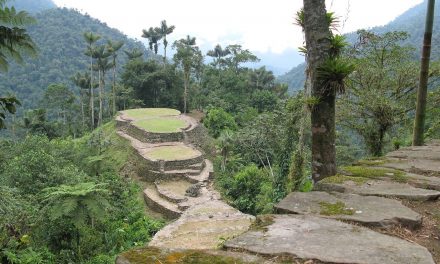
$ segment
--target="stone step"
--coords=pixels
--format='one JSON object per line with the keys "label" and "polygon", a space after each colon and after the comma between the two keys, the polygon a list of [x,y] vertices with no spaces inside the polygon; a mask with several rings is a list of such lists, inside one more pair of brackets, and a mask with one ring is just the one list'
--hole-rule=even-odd
{"label": "stone step", "polygon": [[213,175],[214,170],[212,162],[206,159],[204,160],[205,165],[202,171],[197,175],[187,175],[187,178],[192,182],[205,182],[212,178],[212,173]]}
{"label": "stone step", "polygon": [[259,219],[251,230],[224,243],[224,247],[230,250],[243,251],[272,257],[290,256],[304,260],[309,260],[326,263],[376,264],[380,263],[395,264],[434,264],[434,260],[427,249],[417,244],[398,238],[378,233],[366,228],[341,222],[336,220],[307,215],[268,215]]}
{"label": "stone step", "polygon": [[431,145],[421,146],[413,146],[399,149],[399,150],[394,151],[387,154],[386,157],[393,158],[405,159],[428,160],[433,160],[439,162],[440,162],[440,146],[437,144],[429,144]]}
{"label": "stone step", "polygon": [[149,246],[172,249],[217,249],[222,242],[226,239],[239,235],[248,230],[253,221],[254,217],[249,215],[244,214],[233,208],[222,201],[208,199],[192,206],[182,214],[180,218],[166,226],[157,233],[149,244]]}
{"label": "stone step", "polygon": [[312,215],[329,218],[352,221],[370,227],[374,227],[387,228],[402,225],[411,228],[416,228],[420,226],[422,222],[422,216],[405,206],[399,201],[382,197],[370,196],[363,196],[354,194],[315,192],[292,192],[275,206],[277,213]]}
{"label": "stone step", "polygon": [[153,210],[162,214],[166,217],[171,219],[175,219],[179,217],[183,211],[179,210],[178,205],[167,200],[161,197],[154,186],[148,186],[148,187],[144,189],[143,194],[144,192],[144,198],[147,205]]}
{"label": "stone step", "polygon": [[188,197],[185,196],[186,190],[192,185],[190,182],[183,180],[178,180],[176,181],[156,181],[155,184],[156,189],[160,197],[161,197],[171,202],[176,204],[187,201]]}
{"label": "stone step", "polygon": [[349,180],[342,182],[329,183],[324,181],[316,183],[313,190],[318,191],[350,193],[368,196],[378,196],[390,198],[397,198],[418,201],[423,201],[436,200],[440,197],[440,193],[439,191],[423,189],[414,187],[408,184],[384,181],[376,180],[369,180],[363,183],[359,183]]}
{"label": "stone step", "polygon": [[177,176],[174,178],[183,178],[187,176],[185,175],[189,175],[194,176],[200,174],[202,170],[192,169],[181,169],[179,170],[165,170],[163,173],[166,175],[173,175]]}
{"label": "stone step", "polygon": [[202,162],[188,166],[188,169],[196,170],[200,171],[203,170],[204,166],[205,168],[205,161],[202,161]]}
{"label": "stone step", "polygon": [[395,169],[400,170],[411,173],[419,174],[427,176],[436,176],[440,179],[440,160],[433,160],[425,159],[427,160],[419,159],[388,159],[384,163],[380,165],[381,167]]}

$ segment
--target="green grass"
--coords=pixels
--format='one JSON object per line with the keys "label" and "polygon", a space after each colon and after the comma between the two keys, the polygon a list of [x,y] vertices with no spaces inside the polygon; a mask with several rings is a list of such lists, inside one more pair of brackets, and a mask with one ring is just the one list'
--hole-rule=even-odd
{"label": "green grass", "polygon": [[384,178],[390,178],[395,181],[398,182],[407,182],[408,178],[404,172],[396,170],[383,168],[374,168],[362,166],[349,166],[345,167],[340,168],[346,172],[350,174],[350,176],[357,177],[362,177],[371,179]]}
{"label": "green grass", "polygon": [[121,112],[125,114],[130,118],[136,120],[145,118],[156,117],[173,115],[174,116],[180,115],[180,111],[174,109],[164,108],[141,108],[139,109],[132,109],[123,111]]}
{"label": "green grass", "polygon": [[364,177],[360,177],[346,176],[341,174],[337,174],[337,175],[325,178],[319,182],[324,183],[326,183],[341,184],[348,181],[351,181],[357,184],[357,185],[361,185],[368,181],[369,179]]}
{"label": "green grass", "polygon": [[321,202],[319,203],[321,208],[320,214],[323,215],[331,216],[334,215],[352,215],[354,214],[354,210],[352,209],[348,209],[345,203],[339,201],[333,204],[334,203]]}
{"label": "green grass", "polygon": [[199,152],[189,147],[178,145],[180,146],[165,146],[157,147],[150,151],[146,154],[150,159],[157,160],[180,160],[187,159],[195,157],[200,154],[199,153]]}
{"label": "green grass", "polygon": [[188,126],[186,122],[183,120],[175,118],[154,118],[152,119],[140,120],[133,122],[134,125],[150,132],[159,133],[168,133],[179,132],[184,128]]}
{"label": "green grass", "polygon": [[[408,181],[408,177],[404,172],[396,170],[391,169],[379,168],[373,168],[362,166],[348,166],[344,167],[341,167],[342,172],[334,176],[328,177],[319,182],[326,183],[341,184],[348,181],[352,181],[358,185],[361,185],[372,179],[389,178],[394,181],[404,183]],[[348,175],[344,175],[345,172]]]}

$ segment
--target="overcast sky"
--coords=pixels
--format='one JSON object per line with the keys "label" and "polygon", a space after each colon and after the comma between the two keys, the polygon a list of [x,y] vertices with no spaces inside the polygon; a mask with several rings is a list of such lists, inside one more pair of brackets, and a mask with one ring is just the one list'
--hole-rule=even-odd
{"label": "overcast sky", "polygon": [[[256,0],[252,1],[234,0],[213,1],[207,0],[158,0],[154,1],[128,0],[53,0],[57,5],[75,8],[105,22],[110,26],[118,29],[130,37],[140,39],[142,29],[158,26],[163,19],[167,20],[168,24],[177,26],[175,32],[172,36],[171,40],[180,38],[188,34],[196,37],[199,45],[220,43],[224,45],[234,43],[242,44],[246,48],[254,51],[279,53],[300,46],[302,42],[301,29],[293,24],[295,14],[302,5],[302,0]],[[336,12],[342,21],[347,20],[341,33],[353,31],[360,28],[366,28],[386,24],[408,9],[422,2],[421,0],[327,0],[327,9]]]}

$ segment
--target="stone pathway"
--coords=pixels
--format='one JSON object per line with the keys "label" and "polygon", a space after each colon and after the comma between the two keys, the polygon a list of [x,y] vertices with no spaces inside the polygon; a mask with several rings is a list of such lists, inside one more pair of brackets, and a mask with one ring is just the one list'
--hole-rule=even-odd
{"label": "stone pathway", "polygon": [[277,213],[311,215],[355,222],[365,226],[386,228],[397,225],[402,225],[411,228],[415,228],[420,226],[422,222],[422,216],[403,205],[400,201],[374,196],[361,196],[356,194],[334,193],[330,193],[315,191],[306,193],[295,192],[290,194],[275,206]]}
{"label": "stone pathway", "polygon": [[[139,169],[137,173],[145,183],[144,198],[148,206],[155,211],[174,221],[158,232],[153,238],[149,246],[177,250],[215,250],[227,239],[238,235],[248,230],[255,218],[249,215],[244,214],[223,202],[220,196],[211,185],[210,179],[213,172],[212,162],[204,158],[203,152],[192,144],[197,138],[199,123],[190,117],[182,115],[173,117],[186,121],[188,125],[182,132],[153,134],[132,124],[139,119],[129,118],[127,114],[123,112],[117,118],[118,134],[129,141],[139,157]],[[160,152],[168,147],[180,147],[176,150],[170,148],[177,157],[180,151],[193,150],[187,155],[178,159],[167,159],[153,158],[151,153]],[[120,257],[117,263],[135,263],[128,261],[130,257]],[[243,260],[247,263],[247,259],[254,261],[256,257],[252,256]],[[163,139],[179,139],[179,141],[166,141]],[[140,263],[151,263],[146,260]],[[141,118],[147,121],[149,117]]]}
{"label": "stone pathway", "polygon": [[[403,178],[388,172],[381,177],[363,177],[359,180],[352,175],[341,175],[317,185],[314,191],[309,193],[291,193],[275,207],[278,214],[254,217],[240,212],[225,203],[213,188],[211,181],[213,170],[212,164],[199,149],[198,137],[203,133],[197,121],[189,117],[169,111],[175,119],[185,120],[188,126],[180,132],[161,134],[144,131],[131,123],[137,120],[123,113],[117,118],[118,134],[130,141],[139,156],[139,174],[145,182],[144,198],[149,207],[169,218],[175,220],[158,232],[153,238],[148,247],[125,252],[118,257],[116,264],[177,263],[306,263],[337,263],[368,264],[378,263],[401,264],[435,264],[434,258],[426,248],[411,241],[377,232],[378,228],[389,230],[403,228],[419,230],[425,221],[420,214],[405,206],[408,202],[426,204],[440,199],[440,142],[434,142],[426,146],[406,148],[389,154],[383,161],[371,162],[370,168],[391,168],[406,172]],[[159,148],[173,147],[192,153],[176,159],[163,159],[153,158],[152,153],[158,153]]]}
{"label": "stone pathway", "polygon": [[[292,193],[275,206],[278,215],[262,216],[257,227],[225,243],[226,249],[276,256],[288,255],[315,263],[369,263],[414,264],[435,263],[431,253],[425,248],[413,242],[380,233],[365,227],[370,227],[394,230],[404,227],[419,230],[423,222],[421,215],[406,207],[399,200],[430,205],[440,198],[440,144],[436,142],[422,147],[410,147],[388,154],[385,160],[371,163],[371,169],[391,168],[406,172],[404,177],[397,179],[395,173],[387,172],[381,177],[372,178],[368,175],[337,175],[316,185],[314,192],[304,193]],[[434,235],[434,243],[440,244],[439,237]],[[432,225],[431,218],[428,224]]]}
{"label": "stone pathway", "polygon": [[270,255],[291,255],[304,260],[318,260],[325,263],[351,263],[374,264],[384,263],[409,264],[434,264],[432,257],[426,248],[404,240],[375,232],[363,227],[352,225],[329,219],[305,215],[274,215],[270,218],[268,217],[260,223],[265,227],[249,231],[225,243],[226,249],[239,250],[245,250],[252,253]]}

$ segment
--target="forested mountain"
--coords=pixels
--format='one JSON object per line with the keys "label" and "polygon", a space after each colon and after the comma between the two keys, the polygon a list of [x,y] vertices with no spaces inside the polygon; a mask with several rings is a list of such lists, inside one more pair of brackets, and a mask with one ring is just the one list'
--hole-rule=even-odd
{"label": "forested mountain", "polygon": [[35,13],[40,12],[44,10],[55,8],[57,7],[53,2],[52,0],[10,0],[7,5],[13,6],[18,10],[25,10],[30,13]]}
{"label": "forested mountain", "polygon": [[[415,47],[414,59],[418,60],[420,56],[420,51],[423,39],[427,3],[424,0],[424,2],[410,9],[385,26],[375,27],[370,30],[379,34],[391,31],[406,31],[411,36],[402,43],[402,45],[409,44]],[[305,64],[303,63],[292,69],[284,75],[279,76],[277,80],[281,83],[285,83],[289,85],[289,92],[293,93],[303,88],[305,78],[304,74]],[[440,45],[436,45],[440,42],[440,2],[436,2],[435,10],[434,27],[433,32],[431,58],[433,60],[438,60],[440,57]],[[352,43],[356,41],[357,34],[354,32],[346,35],[348,40]]]}
{"label": "forested mountain", "polygon": [[[104,23],[87,15],[84,15],[75,10],[63,8],[56,8],[43,11],[34,15],[38,22],[28,28],[28,32],[37,45],[39,50],[37,58],[31,59],[26,59],[25,65],[19,65],[11,64],[8,73],[0,73],[0,94],[14,93],[22,103],[21,109],[28,109],[36,107],[41,97],[43,91],[52,83],[64,83],[73,88],[71,77],[79,71],[83,71],[88,69],[89,58],[83,54],[87,46],[83,36],[83,32],[91,32],[103,36],[98,44],[103,44],[108,40],[124,42],[123,50],[130,50],[136,47],[148,55],[148,53],[142,43],[128,38],[124,34],[117,30],[109,27]],[[124,53],[120,52],[118,65],[122,65],[126,58]],[[34,6],[42,6],[46,1],[34,1],[41,4]]]}

